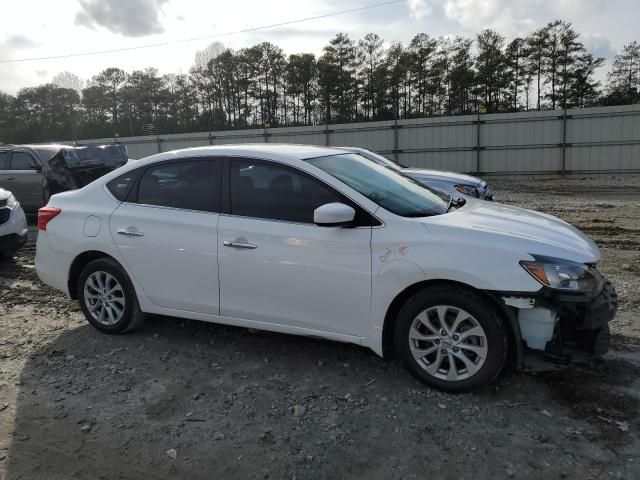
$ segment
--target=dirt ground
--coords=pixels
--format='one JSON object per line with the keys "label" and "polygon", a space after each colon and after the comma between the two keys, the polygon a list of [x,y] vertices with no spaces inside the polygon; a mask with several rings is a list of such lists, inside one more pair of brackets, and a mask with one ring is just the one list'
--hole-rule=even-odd
{"label": "dirt ground", "polygon": [[618,316],[612,324],[614,350],[599,364],[546,374],[504,373],[497,383],[478,393],[454,396],[440,393],[417,383],[397,361],[385,361],[357,346],[168,318],[151,317],[138,332],[128,335],[106,337],[87,325],[76,304],[38,282],[33,265],[34,247],[31,243],[13,260],[0,262],[0,479],[268,478],[273,479],[399,478],[462,479],[583,479],[640,479],[640,177],[494,182],[498,201],[545,211],[564,218],[591,235],[603,250],[602,270],[617,286],[621,302]]}

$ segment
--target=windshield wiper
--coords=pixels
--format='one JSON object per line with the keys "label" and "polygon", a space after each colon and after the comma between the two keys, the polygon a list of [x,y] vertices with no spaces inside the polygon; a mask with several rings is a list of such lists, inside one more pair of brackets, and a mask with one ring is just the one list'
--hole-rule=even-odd
{"label": "windshield wiper", "polygon": [[404,216],[409,218],[413,218],[426,217],[433,216],[436,214],[432,211],[415,211],[417,212],[412,212],[405,215]]}
{"label": "windshield wiper", "polygon": [[452,207],[460,208],[466,204],[466,200],[462,197],[455,198],[451,196],[446,210],[445,213],[448,213]]}

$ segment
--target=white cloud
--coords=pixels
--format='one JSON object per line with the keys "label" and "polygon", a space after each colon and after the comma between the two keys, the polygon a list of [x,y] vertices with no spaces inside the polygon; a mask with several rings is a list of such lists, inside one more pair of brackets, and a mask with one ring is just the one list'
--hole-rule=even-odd
{"label": "white cloud", "polygon": [[415,19],[420,20],[430,15],[432,11],[431,7],[426,0],[409,0],[408,5],[411,17]]}
{"label": "white cloud", "polygon": [[162,7],[168,0],[79,0],[81,10],[76,13],[75,21],[76,25],[92,28],[97,25],[103,27],[112,32],[126,36],[135,37],[146,36],[152,34],[162,33],[164,29],[160,21],[160,14]]}
{"label": "white cloud", "polygon": [[476,32],[486,28],[492,28],[509,37],[521,35],[535,27],[536,23],[532,16],[541,2],[537,0],[446,0],[444,8],[445,15],[449,18],[456,21],[467,30]]}

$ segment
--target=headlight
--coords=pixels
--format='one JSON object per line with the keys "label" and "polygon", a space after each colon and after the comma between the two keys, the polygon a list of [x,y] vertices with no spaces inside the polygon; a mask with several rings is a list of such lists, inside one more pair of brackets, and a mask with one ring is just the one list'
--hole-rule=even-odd
{"label": "headlight", "polygon": [[467,185],[454,185],[454,189],[460,193],[461,193],[468,196],[477,198],[479,197],[479,193],[477,189],[475,187]]}
{"label": "headlight", "polygon": [[19,204],[17,200],[14,195],[10,195],[10,196],[7,200],[7,206],[12,209],[17,207]]}
{"label": "headlight", "polygon": [[602,287],[604,282],[600,273],[594,268],[587,265],[566,260],[542,256],[534,255],[535,261],[520,261],[520,265],[537,280],[542,284],[551,288],[564,291],[583,292],[599,291]]}

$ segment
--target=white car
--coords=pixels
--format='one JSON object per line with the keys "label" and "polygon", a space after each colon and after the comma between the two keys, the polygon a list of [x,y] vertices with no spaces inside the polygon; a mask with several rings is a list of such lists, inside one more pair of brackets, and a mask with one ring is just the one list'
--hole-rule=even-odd
{"label": "white car", "polygon": [[606,351],[608,323],[616,313],[615,291],[594,267],[600,256],[597,246],[576,228],[552,216],[481,200],[455,204],[407,177],[353,153],[322,147],[265,144],[203,147],[158,154],[121,167],[81,189],[57,194],[39,211],[36,267],[40,280],[78,300],[88,322],[106,334],[132,331],[150,313],[336,340],[366,346],[382,357],[395,353],[418,380],[448,391],[466,391],[494,380],[509,357],[519,367],[526,367],[533,352],[536,362],[568,363],[577,354],[595,355]]}
{"label": "white car", "polygon": [[24,212],[19,203],[11,192],[0,188],[0,257],[13,255],[16,251],[23,247],[27,241],[28,235],[28,229],[27,220]]}

